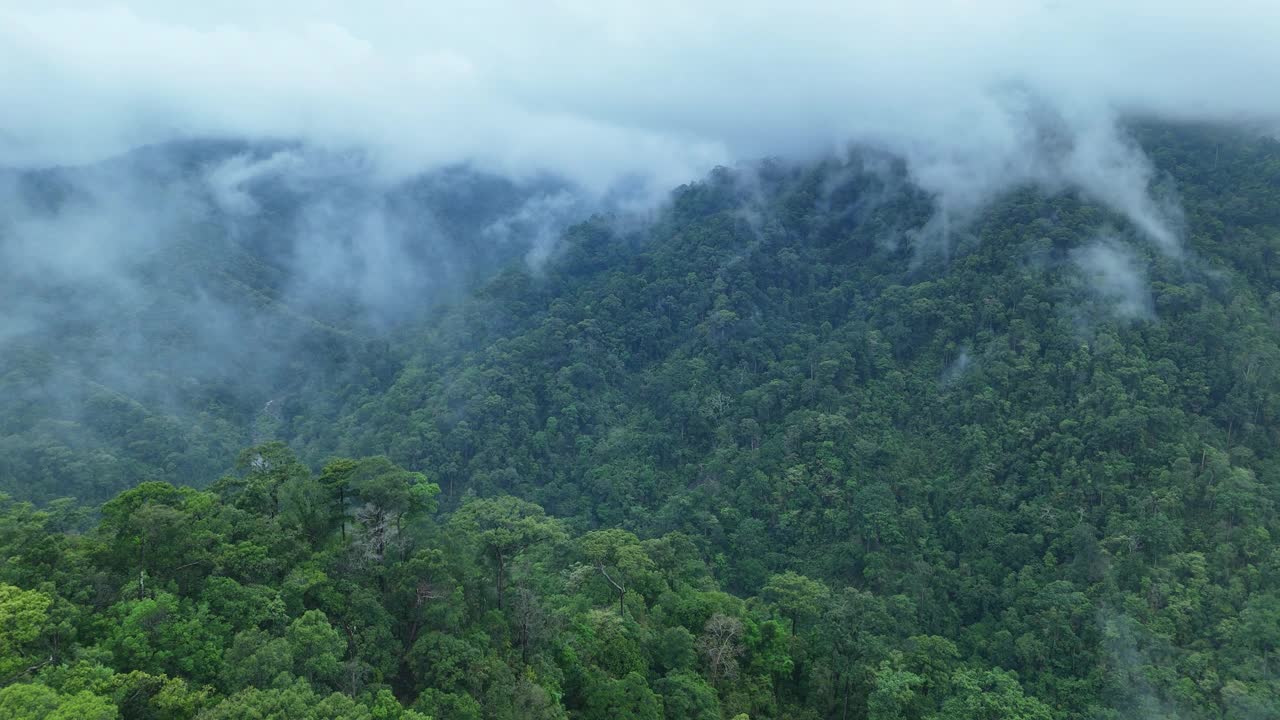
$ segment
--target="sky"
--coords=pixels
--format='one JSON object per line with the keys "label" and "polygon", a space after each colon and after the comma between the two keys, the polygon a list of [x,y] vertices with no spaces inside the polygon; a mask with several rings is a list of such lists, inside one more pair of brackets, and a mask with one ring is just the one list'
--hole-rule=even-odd
{"label": "sky", "polygon": [[638,176],[658,192],[696,178],[714,166],[770,156],[806,158],[864,142],[905,156],[918,183],[937,194],[942,220],[970,213],[997,192],[1024,181],[1079,188],[1126,214],[1162,247],[1177,245],[1160,198],[1150,194],[1151,167],[1118,126],[1124,118],[1155,117],[1183,121],[1241,122],[1269,129],[1280,115],[1280,4],[1267,0],[1188,1],[901,0],[872,2],[586,2],[449,2],[297,0],[207,0],[190,4],[162,0],[6,0],[0,11],[0,164],[14,166],[91,162],[135,146],[186,137],[230,136],[286,139],[367,153],[391,176],[464,161],[513,176],[553,171],[597,192]]}

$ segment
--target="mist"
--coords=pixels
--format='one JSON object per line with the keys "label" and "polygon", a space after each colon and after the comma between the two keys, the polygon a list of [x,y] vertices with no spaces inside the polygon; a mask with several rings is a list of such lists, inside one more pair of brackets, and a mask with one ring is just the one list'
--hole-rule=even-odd
{"label": "mist", "polygon": [[25,166],[98,160],[141,144],[194,136],[286,139],[370,153],[380,173],[405,174],[465,161],[507,176],[552,172],[600,194],[624,177],[644,176],[653,197],[718,165],[769,155],[804,156],[825,153],[851,142],[876,146],[908,158],[914,180],[936,196],[943,227],[966,219],[994,195],[1020,183],[1076,188],[1125,215],[1153,242],[1175,253],[1179,236],[1162,197],[1151,193],[1152,165],[1124,134],[1124,122],[1136,118],[1245,123],[1270,131],[1280,115],[1280,101],[1269,90],[1280,78],[1280,8],[1260,0],[1222,2],[1017,2],[1013,0],[779,5],[768,3],[655,3],[633,8],[567,1],[544,8],[488,1],[459,8],[386,2],[360,5],[287,1],[268,5],[229,0],[181,8],[153,0],[133,0],[105,7],[93,2],[21,0],[0,13],[0,92],[9,106],[24,108],[0,120],[0,163]]}
{"label": "mist", "polygon": [[376,384],[394,373],[395,354],[380,350],[433,311],[504,267],[545,263],[554,239],[567,224],[591,212],[582,193],[562,179],[544,176],[514,181],[458,165],[393,179],[379,174],[362,152],[339,153],[306,145],[239,141],[174,141],[145,147],[92,165],[0,172],[0,412],[0,491],[38,497],[57,488],[87,500],[125,482],[174,477],[200,485],[217,477],[245,444],[274,439],[271,420],[307,387],[311,398],[324,397],[322,388]]}
{"label": "mist", "polygon": [[1072,260],[1088,290],[1091,302],[1099,308],[1102,314],[1124,321],[1155,318],[1154,305],[1144,262],[1138,254],[1113,237],[1103,237],[1076,249],[1071,254]]}

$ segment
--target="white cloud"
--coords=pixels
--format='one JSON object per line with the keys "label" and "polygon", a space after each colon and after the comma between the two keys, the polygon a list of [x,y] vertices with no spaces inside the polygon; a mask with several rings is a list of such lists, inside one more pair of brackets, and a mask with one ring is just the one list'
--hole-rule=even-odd
{"label": "white cloud", "polygon": [[1109,315],[1125,320],[1153,318],[1154,314],[1151,292],[1148,286],[1145,262],[1131,250],[1112,238],[1102,238],[1088,245],[1076,249],[1072,254],[1072,258],[1095,298]]}
{"label": "white cloud", "polygon": [[714,164],[771,154],[802,155],[823,152],[851,140],[878,144],[908,157],[918,182],[939,194],[943,209],[960,215],[1013,182],[1075,185],[1131,217],[1152,239],[1171,249],[1177,243],[1147,191],[1149,164],[1115,130],[1120,116],[1149,115],[1187,120],[1274,122],[1279,115],[1280,6],[1263,0],[1165,1],[906,0],[838,3],[687,2],[609,3],[579,1],[454,3],[218,0],[181,4],[151,0],[115,3],[19,0],[0,10],[0,97],[9,111],[0,116],[0,163],[84,162],[142,143],[195,135],[266,136],[371,151],[391,173],[466,160],[513,174],[552,170],[599,190],[627,174],[643,173],[660,189],[693,178]]}
{"label": "white cloud", "polygon": [[207,181],[214,199],[222,210],[235,215],[249,215],[257,213],[260,207],[247,186],[257,179],[283,173],[300,171],[305,161],[298,154],[288,151],[279,151],[264,159],[256,159],[248,154],[237,155],[216,165],[207,174]]}

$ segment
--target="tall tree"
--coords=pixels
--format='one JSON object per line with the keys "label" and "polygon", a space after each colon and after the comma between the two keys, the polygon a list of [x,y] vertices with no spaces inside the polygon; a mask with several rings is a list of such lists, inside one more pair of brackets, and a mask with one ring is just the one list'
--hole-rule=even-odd
{"label": "tall tree", "polygon": [[656,569],[654,563],[645,552],[640,540],[632,533],[619,529],[610,529],[588,532],[579,541],[583,554],[618,597],[619,617],[625,617],[625,600],[628,589],[632,583],[645,576],[652,575]]}
{"label": "tall tree", "polygon": [[548,517],[541,506],[510,496],[502,496],[495,498],[474,499],[467,502],[454,513],[451,522],[476,544],[484,557],[492,565],[498,609],[503,609],[505,585],[512,561],[531,546],[564,539],[566,534],[558,520]]}
{"label": "tall tree", "polygon": [[791,571],[771,577],[762,590],[762,596],[777,607],[782,614],[790,620],[792,635],[796,633],[798,622],[802,619],[809,619],[819,616],[824,610],[830,595],[829,589],[820,582]]}

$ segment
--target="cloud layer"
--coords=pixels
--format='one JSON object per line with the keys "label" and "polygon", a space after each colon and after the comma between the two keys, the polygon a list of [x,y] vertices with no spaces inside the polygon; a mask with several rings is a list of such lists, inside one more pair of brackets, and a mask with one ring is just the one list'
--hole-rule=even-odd
{"label": "cloud layer", "polygon": [[272,137],[373,152],[386,172],[408,172],[466,160],[507,173],[558,172],[599,191],[627,176],[644,175],[659,190],[694,177],[715,164],[770,155],[822,153],[850,141],[873,143],[907,156],[919,183],[940,194],[941,210],[961,214],[1013,182],[1077,185],[1126,214],[1162,245],[1174,243],[1146,189],[1150,168],[1115,128],[1120,117],[1151,116],[1183,120],[1271,122],[1279,116],[1280,6],[1262,0],[1105,2],[909,0],[852,3],[670,2],[447,3],[212,0],[189,8],[158,0],[126,0],[120,3],[20,0],[0,10],[0,96],[10,110],[0,120],[0,164],[86,162],[144,143],[191,136]]}

